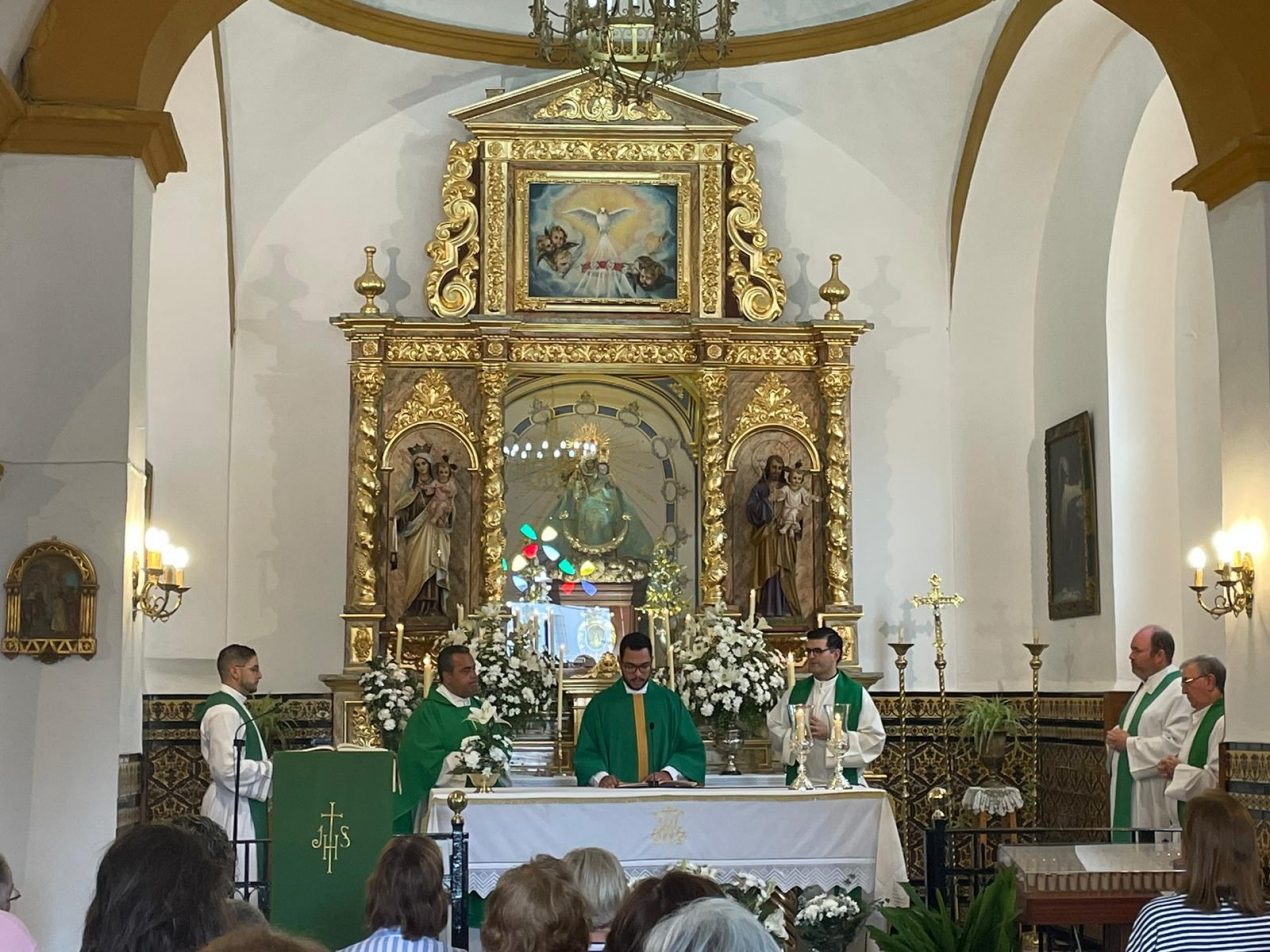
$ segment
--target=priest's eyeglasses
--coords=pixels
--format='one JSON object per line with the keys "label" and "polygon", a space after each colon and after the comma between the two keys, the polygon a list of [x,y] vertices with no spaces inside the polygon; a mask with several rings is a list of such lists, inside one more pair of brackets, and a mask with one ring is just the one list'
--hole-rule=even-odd
{"label": "priest's eyeglasses", "polygon": [[809,647],[805,649],[807,655],[813,657],[818,657],[829,652],[839,650],[826,647],[823,648],[819,647]]}
{"label": "priest's eyeglasses", "polygon": [[11,902],[21,898],[21,894],[16,886],[10,886],[8,901]]}
{"label": "priest's eyeglasses", "polygon": [[640,664],[622,662],[621,667],[624,672],[634,674],[647,674],[651,672],[652,668],[651,661]]}
{"label": "priest's eyeglasses", "polygon": [[1212,676],[1210,673],[1207,673],[1188,678],[1181,678],[1181,685],[1186,685],[1200,679]]}

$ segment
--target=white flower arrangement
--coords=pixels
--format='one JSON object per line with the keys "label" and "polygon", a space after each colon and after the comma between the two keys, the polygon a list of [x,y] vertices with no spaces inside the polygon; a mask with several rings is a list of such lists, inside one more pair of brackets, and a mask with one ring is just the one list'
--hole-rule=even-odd
{"label": "white flower arrangement", "polygon": [[537,633],[528,625],[519,626],[509,635],[498,605],[489,603],[449,632],[449,643],[467,645],[476,662],[482,695],[497,703],[499,715],[513,735],[522,732],[532,720],[541,718],[552,709],[555,698],[556,676],[551,657],[536,648]]}
{"label": "white flower arrangement", "polygon": [[499,716],[497,710],[487,698],[480,706],[473,706],[467,718],[475,732],[461,740],[459,750],[460,760],[465,770],[472,773],[483,772],[495,775],[502,773],[510,762],[513,746],[508,723]]}
{"label": "white flower arrangement", "polygon": [[669,868],[685,872],[711,880],[722,887],[726,895],[753,913],[772,937],[785,943],[789,938],[785,925],[784,909],[777,900],[775,883],[746,872],[736,873],[727,881],[718,869],[684,860],[678,862]]}
{"label": "white flower arrangement", "polygon": [[688,709],[720,730],[740,726],[751,729],[761,725],[767,713],[778,701],[785,687],[784,667],[780,655],[768,647],[763,632],[769,627],[764,619],[737,621],[724,615],[725,607],[721,604],[706,608],[701,617],[689,616],[685,622],[684,639],[689,648],[675,653],[681,697]]}
{"label": "white flower arrangement", "polygon": [[369,670],[362,674],[358,682],[370,722],[378,732],[384,747],[398,751],[409,717],[423,699],[418,675],[415,671],[402,668],[390,655],[382,657],[374,657],[368,663]]}
{"label": "white flower arrangement", "polygon": [[863,908],[850,896],[836,890],[804,899],[795,917],[795,927],[800,941],[814,952],[844,952],[854,940],[856,934],[873,908],[867,905]]}

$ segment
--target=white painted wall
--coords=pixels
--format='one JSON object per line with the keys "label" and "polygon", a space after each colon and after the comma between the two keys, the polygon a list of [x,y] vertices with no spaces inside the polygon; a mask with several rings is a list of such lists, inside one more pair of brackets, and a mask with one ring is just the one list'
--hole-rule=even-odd
{"label": "white painted wall", "polygon": [[147,622],[147,691],[159,693],[202,690],[215,683],[214,657],[227,640],[229,445],[232,353],[225,181],[218,84],[210,35],[203,41],[182,70],[166,104],[172,114],[187,158],[189,172],[169,177],[154,199],[148,334],[149,432],[149,457],[154,469],[152,521],[192,552],[187,577],[191,589],[180,611],[168,622]]}
{"label": "white painted wall", "polygon": [[114,836],[118,754],[140,751],[141,625],[132,623],[126,594],[130,564],[128,541],[139,529],[145,432],[144,348],[151,186],[140,163],[133,160],[7,155],[0,157],[0,279],[0,397],[11,410],[0,422],[0,454],[7,468],[0,489],[0,548],[7,562],[29,544],[55,535],[81,547],[93,562],[98,577],[97,656],[91,660],[72,658],[47,667],[27,657],[0,663],[0,764],[0,834],[5,852],[25,888],[21,914],[44,949],[76,949],[99,853]]}
{"label": "white painted wall", "polygon": [[0,6],[0,71],[15,85],[22,57],[29,46],[32,34],[47,4],[47,0],[8,0]]}

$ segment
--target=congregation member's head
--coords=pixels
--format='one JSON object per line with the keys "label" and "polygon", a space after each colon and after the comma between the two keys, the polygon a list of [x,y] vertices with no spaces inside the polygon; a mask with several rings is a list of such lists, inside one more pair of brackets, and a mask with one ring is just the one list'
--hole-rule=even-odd
{"label": "congregation member's head", "polygon": [[779,952],[779,947],[755,915],[731,899],[723,898],[707,898],[692,902],[660,921],[650,932],[643,943],[642,952]]}
{"label": "congregation member's head", "polygon": [[1254,824],[1248,810],[1228,793],[1214,790],[1205,792],[1187,801],[1182,838],[1182,858],[1186,871],[1182,884],[1186,906],[1206,912],[1216,912],[1224,900],[1246,915],[1264,915],[1266,910]]}
{"label": "congregation member's head", "polygon": [[468,647],[461,645],[448,645],[438,653],[437,668],[441,683],[451,694],[464,699],[474,697],[479,691],[479,680],[475,660]]}
{"label": "congregation member's head", "polygon": [[808,671],[818,680],[824,681],[836,677],[843,651],[843,640],[835,629],[823,626],[808,631],[805,636],[805,645]]}
{"label": "congregation member's head", "polygon": [[587,908],[584,898],[559,860],[541,857],[504,873],[488,898],[480,934],[482,947],[489,952],[585,952],[588,945]]}
{"label": "congregation member's head", "polygon": [[1182,690],[1194,709],[1199,710],[1207,707],[1223,697],[1226,678],[1226,668],[1220,660],[1210,655],[1199,655],[1184,662],[1181,667]]}
{"label": "congregation member's head", "polygon": [[630,632],[621,639],[618,652],[621,675],[626,684],[631,690],[638,691],[642,690],[650,679],[652,671],[652,644],[648,636],[638,632]]}
{"label": "congregation member's head", "polygon": [[0,855],[0,911],[10,911],[12,900],[21,897],[15,886],[13,874],[11,868],[1,853]]}
{"label": "congregation member's head", "polygon": [[266,926],[238,929],[223,936],[203,948],[200,952],[327,952],[324,946],[310,939],[291,936],[272,930]]}
{"label": "congregation member's head", "polygon": [[249,698],[257,692],[262,676],[256,651],[248,646],[237,644],[230,644],[220,650],[217,659],[217,668],[222,684],[235,690]]}
{"label": "congregation member's head", "polygon": [[1173,636],[1166,630],[1156,625],[1148,625],[1137,631],[1131,639],[1129,657],[1133,674],[1141,680],[1146,680],[1172,663],[1175,647]]}
{"label": "congregation member's head", "polygon": [[222,869],[225,877],[225,895],[232,895],[235,875],[235,857],[233,847],[223,828],[210,818],[199,815],[183,815],[170,820],[171,824],[194,835],[203,845],[211,857]]}
{"label": "congregation member's head", "polygon": [[365,911],[366,925],[373,932],[381,930],[399,930],[402,938],[408,941],[439,937],[447,921],[448,894],[444,886],[444,865],[440,850],[432,840],[423,836],[411,835],[394,838],[382,849],[375,868],[367,881]]}
{"label": "congregation member's head", "polygon": [[586,901],[588,922],[592,942],[602,942],[606,936],[617,911],[629,890],[628,878],[617,857],[609,851],[594,847],[571,850],[563,859],[573,878],[574,882]]}
{"label": "congregation member's head", "polygon": [[81,952],[194,952],[223,933],[227,925],[223,870],[195,835],[168,824],[143,824],[123,833],[107,850],[98,867],[95,893],[86,915]]}
{"label": "congregation member's head", "polygon": [[644,939],[658,922],[683,906],[700,899],[724,897],[724,892],[718,884],[709,879],[680,870],[671,870],[660,876],[644,879],[634,884],[613,920],[605,946],[606,952],[641,952]]}

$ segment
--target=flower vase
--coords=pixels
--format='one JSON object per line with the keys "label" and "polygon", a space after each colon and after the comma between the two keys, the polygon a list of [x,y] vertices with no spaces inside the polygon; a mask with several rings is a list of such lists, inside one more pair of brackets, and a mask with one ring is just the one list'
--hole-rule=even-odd
{"label": "flower vase", "polygon": [[478,772],[468,772],[467,777],[468,781],[472,784],[476,793],[489,793],[493,788],[501,772],[500,770],[487,770],[489,769]]}
{"label": "flower vase", "polygon": [[743,746],[744,741],[739,728],[734,727],[715,729],[714,746],[725,758],[725,764],[720,773],[725,776],[736,776],[742,774],[737,764],[737,757]]}

